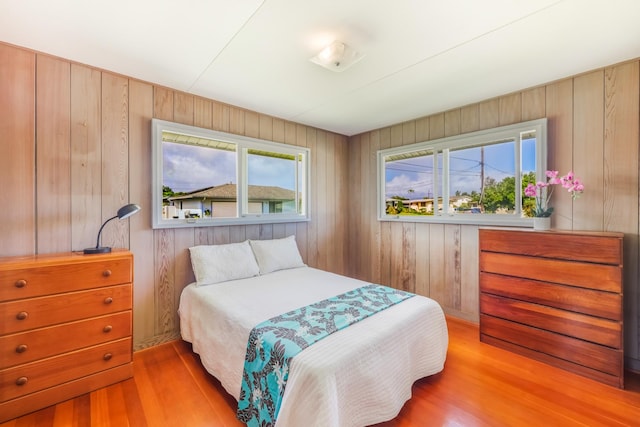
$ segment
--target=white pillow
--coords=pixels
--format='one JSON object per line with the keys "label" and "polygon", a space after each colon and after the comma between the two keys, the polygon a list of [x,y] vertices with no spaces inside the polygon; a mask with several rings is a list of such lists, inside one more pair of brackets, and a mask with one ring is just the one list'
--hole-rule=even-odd
{"label": "white pillow", "polygon": [[303,262],[296,243],[294,234],[285,238],[268,240],[250,240],[251,247],[259,266],[260,274],[266,274],[274,271],[306,266]]}
{"label": "white pillow", "polygon": [[191,257],[192,266],[196,280],[196,286],[208,285],[226,281],[252,277],[259,274],[259,268],[248,241],[237,243],[218,245],[202,245],[189,248]]}

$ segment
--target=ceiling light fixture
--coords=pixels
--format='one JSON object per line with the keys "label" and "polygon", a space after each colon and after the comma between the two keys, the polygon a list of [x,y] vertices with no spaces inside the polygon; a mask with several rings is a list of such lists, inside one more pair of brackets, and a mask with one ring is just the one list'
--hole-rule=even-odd
{"label": "ceiling light fixture", "polygon": [[330,70],[336,72],[342,72],[363,58],[363,55],[356,51],[345,43],[338,41],[334,41],[315,56],[310,59],[310,61]]}

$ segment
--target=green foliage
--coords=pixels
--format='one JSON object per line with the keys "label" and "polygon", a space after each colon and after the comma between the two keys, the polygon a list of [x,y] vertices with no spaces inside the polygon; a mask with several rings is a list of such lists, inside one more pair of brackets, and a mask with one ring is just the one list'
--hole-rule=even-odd
{"label": "green foliage", "polygon": [[523,176],[522,183],[522,191],[523,211],[526,217],[532,217],[534,216],[533,212],[535,208],[535,199],[530,197],[526,197],[524,194],[524,190],[529,183],[536,184],[536,177],[534,172],[530,172]]}
{"label": "green foliage", "polygon": [[166,199],[175,195],[174,191],[169,187],[163,185],[163,199]]}
{"label": "green foliage", "polygon": [[[507,177],[498,182],[494,178],[488,177],[485,180],[484,195],[480,201],[480,195],[474,191],[471,195],[473,202],[481,203],[486,213],[495,213],[499,210],[511,212],[515,210],[515,177]],[[533,216],[532,211],[535,206],[535,200],[524,196],[524,189],[530,182],[535,184],[536,180],[535,172],[530,172],[523,175],[521,192],[524,216]]]}
{"label": "green foliage", "polygon": [[501,182],[496,182],[495,179],[489,177],[485,181],[485,189],[483,203],[485,212],[490,213],[494,213],[501,208],[505,210],[513,210],[515,206],[515,177],[505,177]]}

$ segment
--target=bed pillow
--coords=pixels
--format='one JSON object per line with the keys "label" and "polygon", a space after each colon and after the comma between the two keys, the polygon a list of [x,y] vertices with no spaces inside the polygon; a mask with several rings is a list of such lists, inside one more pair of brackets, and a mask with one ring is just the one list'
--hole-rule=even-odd
{"label": "bed pillow", "polygon": [[294,234],[288,237],[280,239],[262,240],[250,240],[251,246],[259,267],[260,274],[265,274],[279,270],[306,266],[303,262],[296,243]]}
{"label": "bed pillow", "polygon": [[196,280],[196,286],[209,285],[226,281],[252,277],[259,274],[259,268],[248,241],[247,242],[218,245],[202,245],[189,248],[192,266]]}

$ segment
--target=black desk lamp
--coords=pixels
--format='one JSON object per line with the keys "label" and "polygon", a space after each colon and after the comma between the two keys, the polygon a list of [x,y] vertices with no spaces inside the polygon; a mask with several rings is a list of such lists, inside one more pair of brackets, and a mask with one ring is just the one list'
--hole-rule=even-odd
{"label": "black desk lamp", "polygon": [[127,204],[119,209],[117,212],[117,215],[110,218],[105,221],[100,228],[97,236],[96,245],[94,248],[88,248],[84,249],[84,254],[92,254],[107,253],[111,252],[111,247],[103,247],[99,246],[101,233],[105,225],[110,221],[117,218],[120,219],[124,219],[129,217],[138,212],[142,208],[136,204]]}

